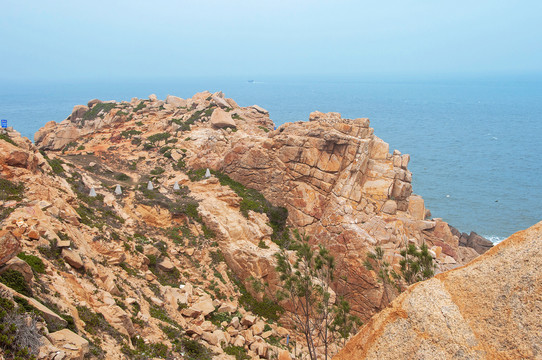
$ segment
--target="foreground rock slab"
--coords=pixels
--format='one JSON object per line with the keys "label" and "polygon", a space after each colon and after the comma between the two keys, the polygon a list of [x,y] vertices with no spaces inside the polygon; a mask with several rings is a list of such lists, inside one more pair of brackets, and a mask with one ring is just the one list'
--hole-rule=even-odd
{"label": "foreground rock slab", "polygon": [[334,359],[338,360],[351,359],[542,359],[542,285],[540,269],[542,265],[542,221],[527,230],[518,232],[466,266],[438,275],[434,278],[412,286],[380,313],[374,316]]}

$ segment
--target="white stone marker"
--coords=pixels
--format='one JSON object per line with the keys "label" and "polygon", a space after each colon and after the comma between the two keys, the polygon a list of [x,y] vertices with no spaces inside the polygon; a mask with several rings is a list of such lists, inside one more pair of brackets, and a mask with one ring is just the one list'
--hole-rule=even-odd
{"label": "white stone marker", "polygon": [[97,195],[95,190],[94,187],[91,187],[89,195],[91,197],[96,197]]}
{"label": "white stone marker", "polygon": [[120,185],[117,184],[115,189],[115,193],[116,195],[120,195],[122,194],[122,190],[120,186]]}
{"label": "white stone marker", "polygon": [[180,190],[180,188],[178,182],[176,181],[173,187],[174,190]]}
{"label": "white stone marker", "polygon": [[153,185],[151,181],[149,181],[147,187],[148,190],[152,190],[154,189]]}
{"label": "white stone marker", "polygon": [[209,169],[208,168],[206,169],[205,178],[207,178],[211,177],[211,174]]}

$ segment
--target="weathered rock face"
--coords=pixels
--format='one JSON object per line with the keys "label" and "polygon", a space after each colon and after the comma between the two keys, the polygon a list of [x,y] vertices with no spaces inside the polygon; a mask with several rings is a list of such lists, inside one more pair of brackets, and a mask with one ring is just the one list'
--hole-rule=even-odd
{"label": "weathered rock face", "polygon": [[[362,267],[367,252],[380,245],[384,250],[387,259],[396,269],[400,260],[399,251],[409,242],[419,245],[425,242],[433,249],[440,271],[456,267],[472,256],[464,251],[458,253],[458,237],[450,232],[447,224],[438,219],[425,220],[427,210],[421,197],[412,194],[411,173],[406,169],[411,157],[396,150],[390,153],[388,144],[374,135],[368,119],[342,119],[339,113],[312,112],[308,121],[286,124],[273,131],[274,126],[267,111],[258,106],[240,107],[221,93],[203,92],[185,100],[169,95],[165,102],[134,99],[129,103],[114,103],[114,108],[90,120],[80,121],[80,109],[60,124],[47,124],[43,132],[36,133],[36,144],[43,149],[60,149],[70,141],[82,141],[96,153],[114,151],[120,156],[121,148],[127,150],[126,158],[143,149],[146,136],[161,132],[182,136],[182,148],[171,149],[171,159],[184,162],[189,168],[210,168],[221,171],[248,187],[261,191],[273,204],[286,207],[289,211],[288,224],[305,232],[314,244],[323,242],[339,260],[341,271],[354,271],[349,276],[356,281],[360,293],[350,293],[351,298],[362,302],[355,306],[366,318],[387,304],[382,289],[372,274]],[[273,258],[258,247],[249,248],[263,238],[259,233],[243,244],[236,240],[238,225],[219,215],[204,217],[207,225],[228,240],[220,244],[230,267],[244,279],[251,275],[269,282],[273,277]],[[144,218],[146,222],[166,229],[172,220],[169,212],[139,204],[132,214]],[[135,146],[123,134],[143,130],[148,135],[139,135]],[[347,284],[336,283],[338,294],[346,293],[340,287]],[[216,217],[222,225],[227,223],[226,229],[216,226]],[[75,129],[72,136],[63,136],[70,129]],[[205,205],[207,195],[197,199]],[[130,118],[120,114],[131,113]],[[189,125],[180,123],[189,120]],[[115,145],[110,146],[106,139]]]}
{"label": "weathered rock face", "polygon": [[408,241],[447,249],[442,254],[451,258],[443,269],[457,266],[459,259],[457,253],[458,239],[451,234],[446,223],[439,221],[424,221],[425,209],[422,197],[412,196],[411,175],[407,168],[409,157],[396,151],[390,154],[388,145],[373,134],[368,119],[342,119],[340,114],[313,112],[308,123],[293,123],[284,125],[266,137],[247,137],[233,143],[230,150],[225,153],[223,162],[218,164],[218,168],[236,180],[260,191],[276,205],[285,206],[289,212],[289,222],[309,235],[313,243],[325,243],[338,260],[344,276],[350,269],[356,273],[350,275],[360,292],[350,295],[354,300],[365,299],[357,303],[355,309],[368,316],[386,304],[381,289],[362,265],[368,251],[377,246],[383,247],[392,266],[397,266],[400,259],[397,255]]}
{"label": "weathered rock face", "polygon": [[[153,343],[165,341],[155,309],[161,308],[190,335],[214,347],[223,342],[246,348],[250,356],[269,356],[273,349],[263,340],[272,335],[256,316],[249,325],[250,316],[237,301],[239,293],[234,285],[240,280],[255,298],[262,297],[252,288],[252,278],[265,283],[269,293],[275,293],[278,284],[275,253],[280,249],[272,240],[273,231],[266,214],[241,210],[242,199],[234,191],[235,186],[222,185],[215,175],[192,181],[193,170],[209,168],[225,173],[245,186],[259,190],[275,205],[286,207],[289,212],[288,225],[305,232],[314,244],[324,243],[337,258],[338,280],[333,286],[336,295],[346,295],[364,321],[390,301],[373,273],[362,267],[367,253],[379,245],[383,248],[386,260],[397,270],[401,250],[407,243],[428,244],[441,272],[459,266],[478,255],[473,249],[460,246],[460,237],[441,219],[426,219],[428,213],[422,198],[412,194],[411,175],[407,168],[410,157],[395,151],[390,153],[388,144],[374,135],[367,119],[342,119],[339,113],[311,113],[309,121],[282,125],[277,131],[266,110],[257,106],[241,107],[222,93],[201,92],[186,100],[170,96],[164,102],[151,95],[147,101],[135,98],[128,102],[90,102],[87,107],[77,107],[67,119],[59,123],[49,123],[36,134],[36,145],[47,152],[47,160],[30,144],[8,148],[9,157],[17,151],[37,157],[37,166],[15,166],[25,161],[5,162],[0,154],[2,175],[25,183],[25,200],[9,202],[15,210],[1,223],[21,240],[23,251],[43,258],[48,270],[39,279],[56,285],[54,291],[40,295],[72,314],[81,332],[86,331],[76,315],[85,308],[102,315],[115,330],[131,337],[136,334]],[[241,312],[220,330],[208,320],[215,312]],[[112,339],[101,337],[108,356],[117,357],[121,345]],[[235,128],[217,126],[217,115],[225,115],[234,122]],[[115,194],[113,189],[120,184],[123,194]],[[86,196],[93,188],[97,197]],[[58,300],[49,294],[60,293]]]}
{"label": "weathered rock face", "polygon": [[5,230],[0,230],[0,266],[2,266],[15,256],[17,255],[21,248],[20,243],[9,231]]}
{"label": "weathered rock face", "polygon": [[527,230],[518,232],[466,266],[438,275],[434,278],[412,286],[380,313],[374,316],[334,359],[537,359],[542,357],[542,334],[541,330],[542,308],[542,282],[539,274],[542,263],[542,221]]}
{"label": "weathered rock face", "polygon": [[210,120],[212,125],[218,128],[229,127],[236,127],[235,121],[232,118],[228,113],[223,110],[219,108],[218,108],[213,111],[213,112]]}

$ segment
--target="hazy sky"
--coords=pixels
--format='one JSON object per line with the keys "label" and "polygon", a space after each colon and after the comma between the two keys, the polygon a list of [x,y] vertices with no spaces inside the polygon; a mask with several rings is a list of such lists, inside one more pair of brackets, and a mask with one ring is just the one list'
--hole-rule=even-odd
{"label": "hazy sky", "polygon": [[0,79],[55,78],[61,79],[186,76],[193,75],[241,75],[251,78],[258,75],[327,74],[384,74],[515,73],[542,72],[542,1],[457,0],[451,1],[427,0],[393,0],[385,1],[336,0],[240,1],[232,0],[150,1],[124,0],[114,1],[0,0]]}

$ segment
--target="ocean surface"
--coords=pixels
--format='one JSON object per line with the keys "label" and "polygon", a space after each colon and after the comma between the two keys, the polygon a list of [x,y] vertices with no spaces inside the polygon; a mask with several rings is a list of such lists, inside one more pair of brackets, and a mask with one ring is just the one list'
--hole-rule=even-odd
{"label": "ocean surface", "polygon": [[369,117],[376,135],[390,144],[390,150],[397,149],[412,156],[409,168],[413,173],[413,187],[415,193],[422,195],[433,216],[442,218],[463,232],[474,231],[496,242],[542,220],[542,78],[512,77],[474,79],[408,80],[353,78],[343,76],[334,78],[297,77],[172,79],[128,81],[119,80],[67,82],[36,82],[4,83],[0,88],[0,119],[8,119],[8,124],[31,139],[36,131],[48,121],[61,121],[69,115],[74,105],[85,104],[94,97],[103,100],[129,100],[133,97],[146,98],[153,93],[163,100],[169,94],[187,98],[200,91],[224,91],[225,95],[234,99],[242,106],[257,104],[267,109],[276,124],[308,120],[309,113],[315,110],[340,112],[346,118]]}

